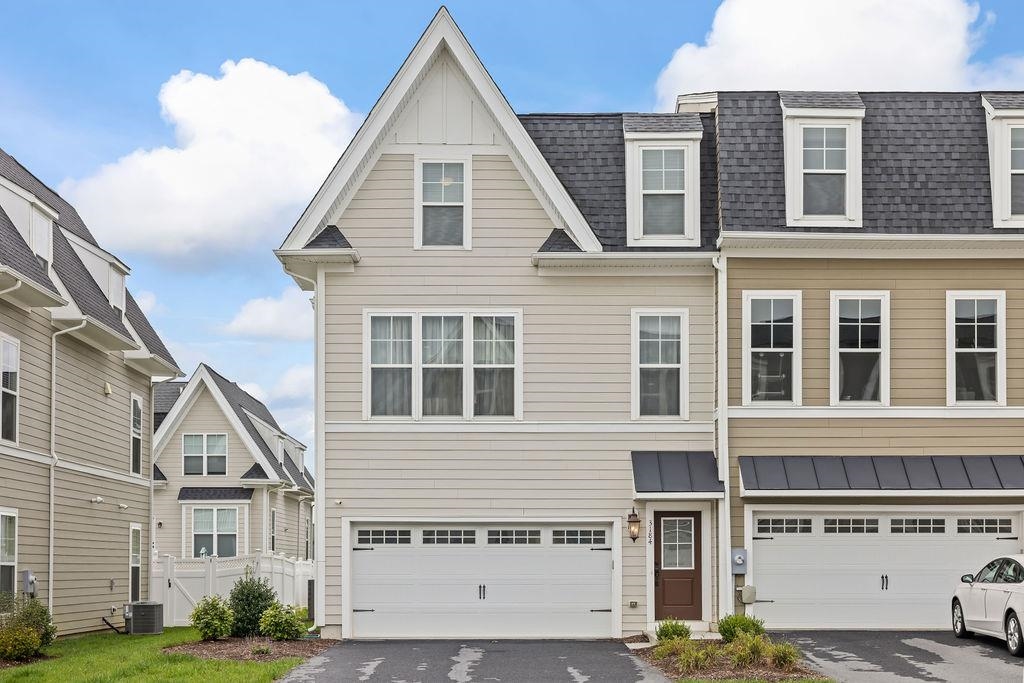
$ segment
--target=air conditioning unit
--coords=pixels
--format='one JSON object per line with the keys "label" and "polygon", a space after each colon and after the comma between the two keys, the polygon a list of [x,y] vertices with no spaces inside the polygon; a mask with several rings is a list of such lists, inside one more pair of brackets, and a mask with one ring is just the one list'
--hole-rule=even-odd
{"label": "air conditioning unit", "polygon": [[141,634],[161,634],[163,630],[163,607],[162,603],[146,601],[140,601],[124,605],[125,632],[132,635]]}

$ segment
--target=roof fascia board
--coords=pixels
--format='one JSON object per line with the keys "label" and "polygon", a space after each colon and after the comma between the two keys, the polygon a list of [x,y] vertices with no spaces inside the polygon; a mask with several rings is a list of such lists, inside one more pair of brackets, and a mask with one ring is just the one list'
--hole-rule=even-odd
{"label": "roof fascia board", "polygon": [[[3,282],[5,278],[21,283],[17,289],[11,289],[3,294],[4,298],[11,300],[14,304],[25,309],[58,307],[67,305],[68,301],[44,288],[31,279],[14,269],[0,265],[0,289],[8,290],[10,286]],[[31,290],[31,295],[23,296],[26,290]]]}
{"label": "roof fascia board", "polygon": [[1024,118],[1024,109],[1001,109],[994,107],[984,95],[982,95],[982,104],[987,113],[990,118]]}
{"label": "roof fascia board", "polygon": [[112,266],[119,270],[124,275],[130,275],[131,271],[130,267],[113,254],[105,250],[82,239],[68,230],[61,228],[62,233],[67,238],[74,248],[84,250],[106,261]]}
{"label": "roof fascia board", "polygon": [[1024,234],[991,233],[967,234],[932,234],[800,233],[769,231],[726,231],[719,236],[716,247],[731,256],[779,258],[784,257],[880,258],[949,258],[952,252],[958,258],[1000,258],[1024,256]]}
{"label": "roof fascia board", "polygon": [[863,119],[865,116],[865,108],[828,108],[824,107],[806,108],[794,108],[781,104],[784,119],[785,118],[809,118],[820,119],[824,118],[845,119]]}
{"label": "roof fascia board", "polygon": [[718,92],[706,92],[704,93],[698,93],[686,94],[677,96],[676,105],[676,113],[708,113],[712,112],[717,108],[718,102]]}
{"label": "roof fascia board", "polygon": [[566,223],[564,227],[580,248],[589,252],[601,252],[601,246],[585,219],[536,146],[446,9],[441,7],[397,73],[376,103],[349,145],[282,245],[283,250],[299,249],[309,241],[324,219],[337,211],[336,206],[346,185],[361,170],[367,172],[365,161],[379,145],[379,139],[401,104],[440,49],[446,47],[496,119],[513,148],[538,178],[555,209]]}
{"label": "roof fascia board", "polygon": [[59,212],[34,194],[28,190],[4,177],[0,175],[0,185],[13,193],[47,215],[51,220],[56,221],[59,219]]}
{"label": "roof fascia board", "polygon": [[704,134],[699,131],[678,131],[676,132],[624,132],[624,140],[647,140],[654,141],[663,140],[667,141],[686,140],[701,140]]}

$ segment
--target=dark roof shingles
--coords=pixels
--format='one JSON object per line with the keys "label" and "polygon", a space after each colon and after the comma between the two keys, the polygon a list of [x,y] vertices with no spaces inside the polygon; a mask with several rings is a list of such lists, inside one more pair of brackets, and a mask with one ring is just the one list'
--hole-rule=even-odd
{"label": "dark roof shingles", "polygon": [[123,324],[121,316],[109,302],[106,296],[87,269],[59,227],[55,225],[53,229],[53,237],[54,269],[60,280],[68,290],[82,314],[91,317],[127,339],[131,340],[131,335]]}
{"label": "dark roof shingles", "polygon": [[622,115],[624,133],[667,133],[690,132],[703,132],[703,127],[699,113],[627,113]]}
{"label": "dark roof shingles", "polygon": [[51,293],[59,296],[57,289],[49,277],[40,259],[36,257],[32,250],[4,210],[0,206],[0,264],[10,268],[22,276],[32,281]]}
{"label": "dark roof shingles", "polygon": [[251,500],[254,489],[241,487],[182,487],[179,491],[177,500],[182,501],[211,501],[234,500]]}
{"label": "dark roof shingles", "polygon": [[864,104],[858,92],[824,91],[780,91],[779,95],[782,102],[787,108],[824,108],[847,109],[864,109]]}
{"label": "dark roof shingles", "polygon": [[150,353],[155,355],[177,368],[176,362],[129,291],[126,290],[126,306],[125,315],[128,321]]}
{"label": "dark roof shingles", "polygon": [[351,248],[351,244],[337,226],[333,225],[328,225],[318,234],[305,245],[304,249],[324,249]]}

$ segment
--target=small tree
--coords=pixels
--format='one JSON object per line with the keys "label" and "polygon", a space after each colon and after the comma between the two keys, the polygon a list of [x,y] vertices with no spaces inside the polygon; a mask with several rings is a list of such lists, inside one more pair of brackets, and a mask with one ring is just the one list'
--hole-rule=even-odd
{"label": "small tree", "polygon": [[257,579],[251,575],[247,568],[245,577],[238,580],[234,585],[229,596],[230,607],[234,613],[234,623],[231,634],[238,637],[249,637],[259,635],[260,631],[260,618],[265,611],[275,603],[277,599],[275,591],[266,578]]}

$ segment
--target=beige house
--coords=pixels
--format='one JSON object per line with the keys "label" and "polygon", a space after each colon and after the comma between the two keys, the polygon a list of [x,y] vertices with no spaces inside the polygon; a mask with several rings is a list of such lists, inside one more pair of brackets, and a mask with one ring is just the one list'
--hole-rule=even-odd
{"label": "beige house", "polygon": [[330,637],[614,637],[641,631],[672,615],[706,631],[732,599],[731,578],[718,558],[728,541],[723,464],[715,460],[715,140],[713,116],[696,113],[657,115],[515,115],[445,9],[441,9],[277,254],[295,282],[316,295],[317,444],[317,616]]}
{"label": "beige house", "polygon": [[208,366],[200,365],[188,382],[168,382],[157,386],[155,395],[153,493],[154,557],[196,558],[216,554],[219,558],[273,554],[306,560],[313,557],[313,478],[303,465],[305,446],[283,431],[265,405]]}
{"label": "beige house", "polygon": [[124,603],[148,597],[150,525],[150,442],[153,381],[181,375],[176,364],[125,286],[130,268],[98,244],[73,207],[0,149],[0,505],[0,592],[33,592],[51,608],[60,634],[104,629],[103,618],[119,624]]}

